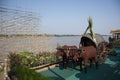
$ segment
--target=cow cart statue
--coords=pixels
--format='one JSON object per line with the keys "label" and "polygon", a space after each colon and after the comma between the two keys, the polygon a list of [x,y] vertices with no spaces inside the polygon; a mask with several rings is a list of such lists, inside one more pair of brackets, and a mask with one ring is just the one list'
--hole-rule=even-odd
{"label": "cow cart statue", "polygon": [[90,34],[91,33],[87,33],[87,35],[83,35],[81,38],[81,40],[79,44],[79,48],[81,46],[87,47],[88,46],[94,46],[96,48],[97,52],[98,59],[99,63],[104,63],[106,58],[107,52],[106,47],[106,43],[102,35],[98,34],[95,34],[95,37],[96,41],[93,40]]}
{"label": "cow cart statue", "polygon": [[92,38],[90,33],[86,33],[88,34],[82,36],[81,39],[80,43],[79,44],[79,49],[78,49],[76,54],[74,55],[73,59],[75,60],[79,60],[80,66],[80,70],[82,70],[82,61],[84,61],[84,69],[86,74],[87,70],[88,60],[90,60],[90,67],[91,67],[93,62],[95,62],[96,66],[96,69],[98,69],[98,63],[102,63],[105,62],[107,52],[106,49],[106,43],[104,39],[101,35],[97,34],[95,34],[95,40],[92,39],[94,38]]}
{"label": "cow cart statue", "polygon": [[90,67],[91,67],[93,62],[95,62],[96,66],[96,70],[98,67],[98,63],[104,63],[106,58],[107,53],[106,48],[106,43],[102,35],[96,34],[95,33],[96,42],[93,40],[89,32],[87,35],[83,35],[81,38],[81,40],[79,44],[79,48],[78,48],[74,45],[72,46],[64,45],[60,48],[57,48],[57,55],[62,57],[62,63],[64,67],[67,67],[69,61],[72,61],[72,69],[74,66],[75,61],[79,62],[80,64],[80,70],[82,70],[82,61],[84,61],[84,68],[86,73],[87,71],[88,60],[90,60]]}
{"label": "cow cart statue", "polygon": [[[90,60],[90,67],[94,61],[96,64],[96,70],[98,67],[98,63],[104,63],[105,61],[107,52],[106,47],[106,43],[102,35],[96,34],[93,32],[93,26],[92,19],[90,16],[88,22],[89,24],[86,30],[85,31],[85,32],[81,38],[81,40],[79,44],[79,48],[76,47],[74,48],[70,46],[63,46],[62,50],[61,48],[57,48],[57,55],[62,56],[63,60],[62,63],[63,61],[63,66],[64,64],[64,63],[68,63],[69,59],[73,60],[71,61],[73,62],[77,60],[80,64],[80,70],[82,70],[82,61],[84,61],[84,69],[86,73],[87,71],[88,60]],[[87,33],[88,29],[90,29],[90,33]]]}

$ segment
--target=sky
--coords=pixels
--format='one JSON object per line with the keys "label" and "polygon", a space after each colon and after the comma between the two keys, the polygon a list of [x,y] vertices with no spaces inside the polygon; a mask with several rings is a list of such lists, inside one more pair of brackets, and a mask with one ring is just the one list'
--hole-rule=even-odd
{"label": "sky", "polygon": [[18,9],[35,12],[36,13],[40,14],[41,17],[39,29],[44,33],[49,34],[72,34],[79,35],[83,34],[88,25],[88,20],[89,16],[92,17],[94,29],[94,32],[97,33],[105,35],[105,34],[109,35],[111,30],[116,29],[120,29],[120,0],[0,0],[0,6],[4,6],[9,8]]}

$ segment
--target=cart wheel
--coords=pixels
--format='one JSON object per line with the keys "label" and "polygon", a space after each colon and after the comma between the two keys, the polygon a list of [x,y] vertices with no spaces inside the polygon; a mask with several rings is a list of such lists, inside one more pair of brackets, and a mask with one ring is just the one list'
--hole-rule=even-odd
{"label": "cart wheel", "polygon": [[98,59],[99,61],[99,63],[104,63],[106,59],[106,55],[102,54],[104,55],[100,55]]}
{"label": "cart wheel", "polygon": [[98,58],[98,59],[100,63],[104,63],[106,59],[106,54],[105,50],[106,46],[105,47],[105,42],[101,42],[101,44],[100,42],[97,48],[99,57]]}

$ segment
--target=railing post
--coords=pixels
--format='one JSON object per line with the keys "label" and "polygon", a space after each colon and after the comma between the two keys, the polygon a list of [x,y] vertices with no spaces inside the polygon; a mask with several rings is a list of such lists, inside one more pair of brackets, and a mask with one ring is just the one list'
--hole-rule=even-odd
{"label": "railing post", "polygon": [[8,70],[6,69],[8,69],[8,65],[7,64],[8,60],[6,59],[4,59],[4,66],[5,64],[4,69],[4,76],[5,74],[4,80],[6,80],[8,77],[8,73],[7,75]]}

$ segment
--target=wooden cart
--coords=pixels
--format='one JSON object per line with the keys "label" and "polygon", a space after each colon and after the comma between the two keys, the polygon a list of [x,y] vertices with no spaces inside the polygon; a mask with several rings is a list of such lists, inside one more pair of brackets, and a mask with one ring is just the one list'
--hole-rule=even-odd
{"label": "wooden cart", "polygon": [[99,59],[100,64],[101,63],[105,62],[107,52],[106,49],[106,43],[102,35],[98,34],[95,34],[95,40],[93,40],[90,34],[91,33],[87,33],[87,34],[82,36],[79,44],[79,48],[81,46],[94,46],[97,50],[98,57]]}

